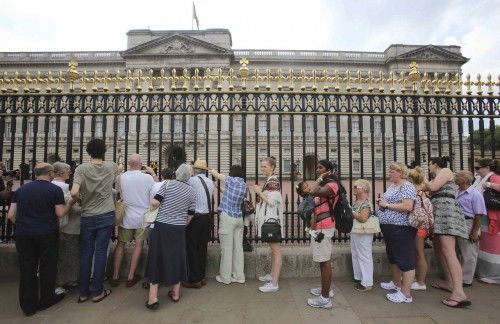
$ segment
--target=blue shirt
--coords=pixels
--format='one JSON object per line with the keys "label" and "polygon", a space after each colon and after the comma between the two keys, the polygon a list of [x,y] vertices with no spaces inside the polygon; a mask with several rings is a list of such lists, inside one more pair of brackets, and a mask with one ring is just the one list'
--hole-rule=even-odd
{"label": "blue shirt", "polygon": [[218,210],[226,213],[231,217],[237,218],[242,217],[242,205],[246,194],[247,186],[243,178],[226,176],[225,179],[225,190]]}
{"label": "blue shirt", "polygon": [[464,191],[459,191],[457,194],[456,199],[463,211],[465,218],[473,218],[477,215],[487,215],[487,212],[484,199],[482,194],[476,189],[471,186]]}
{"label": "blue shirt", "polygon": [[[391,185],[383,195],[385,201],[389,204],[397,204],[402,203],[402,201],[406,199],[410,199],[415,202],[417,199],[417,193],[414,185],[407,181],[406,181],[400,186]],[[379,210],[377,214],[379,218],[380,224],[388,224],[406,226],[410,226],[408,213],[395,211],[394,210],[384,209],[383,211]]]}
{"label": "blue shirt", "polygon": [[17,189],[11,201],[17,204],[15,236],[47,235],[58,231],[58,219],[55,213],[55,205],[64,205],[65,201],[62,189],[48,181],[42,180],[36,180],[26,184]]}

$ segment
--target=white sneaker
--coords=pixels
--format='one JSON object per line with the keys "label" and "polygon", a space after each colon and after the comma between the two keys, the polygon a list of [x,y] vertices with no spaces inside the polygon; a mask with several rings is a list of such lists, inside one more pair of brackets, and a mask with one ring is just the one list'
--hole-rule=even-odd
{"label": "white sneaker", "polygon": [[389,281],[391,282],[382,282],[380,283],[380,287],[386,290],[394,290],[399,291],[400,289],[401,288],[397,286],[392,282],[394,281]]}
{"label": "white sneaker", "polygon": [[65,294],[67,292],[66,289],[65,289],[62,287],[58,287],[56,288],[55,289],[55,293],[56,295]]}
{"label": "white sneaker", "polygon": [[424,284],[420,285],[417,281],[414,281],[411,286],[411,289],[414,290],[426,290],[426,285]]}
{"label": "white sneaker", "polygon": [[245,279],[237,279],[233,277],[231,277],[231,282],[233,282],[243,284],[245,283]]}
{"label": "white sneaker", "polygon": [[[310,293],[315,296],[321,296],[321,291],[322,291],[321,287],[318,287],[310,289]],[[334,293],[333,290],[330,290],[329,293],[329,297],[332,298],[334,297]]]}
{"label": "white sneaker", "polygon": [[223,278],[219,276],[221,275],[217,275],[216,278],[215,278],[217,282],[222,283],[228,285],[232,282],[230,281],[226,281],[222,279]]}
{"label": "white sneaker", "polygon": [[263,276],[259,276],[258,279],[259,281],[263,282],[267,282],[272,281],[272,277],[271,274],[267,274]]}
{"label": "white sneaker", "polygon": [[312,307],[319,308],[330,309],[333,307],[331,298],[324,298],[321,296],[315,296],[317,297],[310,298],[307,300],[307,304]]}
{"label": "white sneaker", "polygon": [[279,285],[274,286],[272,282],[268,282],[262,286],[258,288],[261,292],[265,293],[270,292],[275,292],[279,290]]}
{"label": "white sneaker", "polygon": [[394,293],[387,294],[386,297],[388,300],[394,303],[412,303],[412,297],[407,297],[399,290]]}

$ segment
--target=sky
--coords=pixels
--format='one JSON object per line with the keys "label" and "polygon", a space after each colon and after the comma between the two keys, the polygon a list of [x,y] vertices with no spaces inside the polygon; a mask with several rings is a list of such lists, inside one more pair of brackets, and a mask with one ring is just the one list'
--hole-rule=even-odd
{"label": "sky", "polygon": [[[216,28],[226,28],[232,33],[233,49],[281,49],[314,50],[383,51],[391,44],[452,45],[461,46],[462,54],[471,60],[463,66],[464,73],[474,75],[491,73],[496,81],[500,72],[500,0],[309,0],[305,1],[287,0],[196,0],[195,5],[201,29]],[[80,1],[46,0],[0,0],[0,52],[39,51],[126,50],[126,31],[133,29],[172,30],[192,29],[193,2],[185,0],[88,0]]]}

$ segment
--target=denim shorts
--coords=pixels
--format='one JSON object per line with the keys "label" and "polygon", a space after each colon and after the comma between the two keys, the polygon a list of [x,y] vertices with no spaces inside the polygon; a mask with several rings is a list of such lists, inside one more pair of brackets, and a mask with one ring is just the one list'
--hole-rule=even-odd
{"label": "denim shorts", "polygon": [[416,257],[415,244],[416,229],[410,226],[406,226],[387,224],[380,224],[385,243],[387,255],[390,263],[392,264],[396,264],[402,272],[405,272],[415,270]]}

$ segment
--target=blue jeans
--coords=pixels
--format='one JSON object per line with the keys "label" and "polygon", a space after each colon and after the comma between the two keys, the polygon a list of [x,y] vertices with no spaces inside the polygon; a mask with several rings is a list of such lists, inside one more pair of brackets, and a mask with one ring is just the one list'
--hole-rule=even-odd
{"label": "blue jeans", "polygon": [[[114,226],[114,211],[104,214],[87,217],[81,217],[80,234],[80,284],[79,293],[81,297],[90,296],[94,297],[100,295],[103,291],[103,284],[104,276],[107,260],[107,250]],[[91,274],[92,262],[94,258],[94,268],[93,275]],[[92,277],[92,286],[89,291],[91,275]]]}

